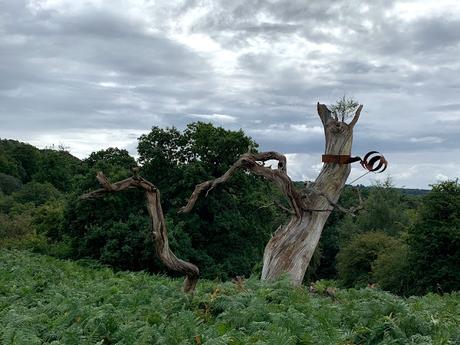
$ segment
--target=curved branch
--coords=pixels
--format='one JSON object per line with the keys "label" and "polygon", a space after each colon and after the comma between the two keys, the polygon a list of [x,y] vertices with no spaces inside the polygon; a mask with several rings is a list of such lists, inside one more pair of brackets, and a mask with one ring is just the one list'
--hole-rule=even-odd
{"label": "curved branch", "polygon": [[[272,151],[267,152],[255,153],[248,153],[244,154],[221,176],[215,179],[206,181],[197,185],[194,190],[185,206],[181,208],[179,212],[184,213],[189,213],[193,208],[200,194],[204,192],[209,193],[214,187],[227,181],[231,178],[238,169],[245,169],[256,175],[261,176],[275,183],[280,187],[284,194],[288,199],[294,215],[300,216],[303,205],[300,194],[296,189],[292,181],[287,174],[286,159],[285,155]],[[263,163],[269,160],[278,160],[278,165],[277,169],[272,169],[263,165]]]}
{"label": "curved branch", "polygon": [[359,105],[359,107],[358,107],[352,120],[349,125],[349,126],[354,127],[359,119],[361,112],[363,108],[363,105]]}
{"label": "curved branch", "polygon": [[136,171],[134,171],[134,176],[118,182],[111,184],[102,172],[97,172],[97,178],[103,188],[94,191],[86,194],[79,198],[83,199],[101,197],[106,194],[121,191],[132,188],[137,188],[145,191],[148,211],[151,219],[151,228],[152,234],[155,244],[156,251],[158,256],[165,266],[174,271],[177,271],[186,275],[183,288],[185,293],[193,293],[199,277],[199,271],[198,267],[190,263],[176,257],[169,247],[167,229],[160,201],[160,192],[153,184],[137,175]]}

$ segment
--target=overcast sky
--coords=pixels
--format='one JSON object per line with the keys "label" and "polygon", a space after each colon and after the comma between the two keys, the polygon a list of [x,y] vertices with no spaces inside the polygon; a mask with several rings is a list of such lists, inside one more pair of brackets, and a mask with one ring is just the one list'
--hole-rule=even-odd
{"label": "overcast sky", "polygon": [[[242,129],[259,143],[261,150],[274,150],[286,153],[292,179],[314,179],[320,168],[324,142],[321,124],[316,114],[316,102],[330,104],[346,93],[365,105],[355,132],[353,154],[362,155],[373,149],[383,152],[390,163],[388,171],[397,187],[425,188],[438,180],[460,177],[460,1],[373,1],[366,5],[361,1],[309,1],[303,0],[267,1],[234,0],[230,1],[66,0],[0,0],[0,137],[21,140],[40,147],[63,144],[76,156],[83,158],[93,151],[114,146],[127,149],[135,156],[138,137],[155,125],[184,127],[187,123],[199,120],[212,122],[229,129]],[[357,163],[353,169],[349,182],[364,172]],[[369,175],[358,182],[370,183],[381,175]]]}

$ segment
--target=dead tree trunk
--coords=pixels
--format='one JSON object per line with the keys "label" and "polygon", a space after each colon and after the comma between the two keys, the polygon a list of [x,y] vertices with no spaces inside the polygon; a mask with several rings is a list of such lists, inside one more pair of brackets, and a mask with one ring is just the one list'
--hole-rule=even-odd
{"label": "dead tree trunk", "polygon": [[97,190],[81,196],[82,199],[100,197],[108,193],[112,193],[117,192],[131,188],[136,188],[144,190],[146,195],[148,211],[151,219],[151,232],[154,240],[156,252],[159,258],[168,269],[182,273],[186,276],[183,288],[184,292],[189,293],[193,293],[199,277],[199,268],[192,264],[177,258],[174,253],[170,250],[166,226],[160,200],[160,192],[152,183],[138,176],[136,170],[133,177],[111,184],[109,182],[102,172],[98,172],[97,178],[103,188]]}
{"label": "dead tree trunk", "polygon": [[[305,189],[297,189],[287,174],[286,159],[283,155],[275,152],[254,153],[243,154],[226,173],[220,177],[197,185],[187,204],[181,212],[190,212],[201,192],[207,193],[217,185],[226,181],[232,176],[237,169],[245,169],[276,183],[281,189],[289,201],[292,214],[288,223],[281,226],[277,229],[268,243],[264,251],[262,275],[263,280],[275,279],[286,272],[295,285],[301,284],[308,265],[317,246],[325,223],[334,207],[346,212],[354,212],[342,208],[336,204],[350,172],[350,164],[325,163],[318,177],[314,182],[306,184]],[[325,154],[330,155],[351,156],[353,129],[359,118],[362,106],[358,108],[351,122],[348,124],[331,115],[331,111],[324,105],[318,103],[317,109],[324,128],[326,141]],[[274,169],[264,166],[264,162],[269,160],[278,160],[278,168]]]}
{"label": "dead tree trunk", "polygon": [[[296,284],[301,284],[310,261],[318,244],[325,223],[331,212],[312,211],[308,209],[324,210],[328,208],[330,200],[336,204],[351,170],[350,164],[325,163],[319,175],[310,188],[311,192],[307,201],[307,210],[303,209],[300,214],[292,216],[289,222],[278,229],[268,243],[264,252],[263,262],[262,279],[271,279],[279,277],[282,273],[288,273],[292,281]],[[318,113],[321,119],[325,133],[325,154],[332,155],[351,155],[353,135],[353,128],[358,120],[362,106],[357,111],[351,123],[347,124],[334,118],[326,106],[318,104]]]}

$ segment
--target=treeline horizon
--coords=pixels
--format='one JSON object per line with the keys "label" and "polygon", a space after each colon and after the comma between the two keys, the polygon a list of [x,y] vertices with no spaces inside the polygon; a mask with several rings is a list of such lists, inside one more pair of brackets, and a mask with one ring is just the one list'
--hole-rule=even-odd
{"label": "treeline horizon", "polygon": [[[226,185],[218,187],[197,203],[195,211],[186,216],[178,213],[197,184],[223,174],[234,161],[250,147],[257,149],[258,145],[242,131],[229,131],[208,123],[196,122],[188,125],[185,130],[155,127],[139,138],[137,161],[125,149],[111,148],[97,151],[82,159],[72,156],[64,147],[39,149],[29,144],[7,139],[0,140],[0,248],[24,248],[61,258],[76,259],[92,259],[121,270],[144,270],[157,273],[166,271],[155,255],[143,194],[134,190],[100,199],[82,201],[79,197],[86,192],[99,188],[95,172],[102,171],[112,182],[131,176],[132,166],[140,166],[140,174],[159,188],[169,233],[171,247],[178,257],[194,263],[200,268],[203,278],[228,280],[236,276],[259,275],[264,247],[271,235],[288,217],[279,205],[287,204],[280,191],[263,179],[239,172]],[[441,293],[460,289],[460,275],[457,271],[460,255],[460,188],[457,181],[435,182],[431,190],[395,188],[389,179],[371,186],[357,186],[364,198],[364,210],[354,217],[333,211],[327,222],[318,247],[305,277],[305,283],[323,279],[335,279],[345,287],[357,287],[375,284],[386,290],[403,295],[437,292]],[[359,199],[355,188],[346,185],[338,202],[346,207],[357,205]]]}
{"label": "treeline horizon", "polygon": [[[0,136],[0,141],[4,141],[11,142],[21,145],[22,144],[31,146],[38,150],[43,152],[48,151],[57,151],[64,152],[69,155],[82,162],[83,162],[89,158],[91,154],[100,151],[104,151],[110,149],[114,149],[125,150],[136,162],[136,166],[139,166],[139,162],[136,161],[135,155],[131,154],[127,149],[109,146],[108,148],[95,151],[92,152],[86,156],[81,158],[71,152],[70,147],[65,145],[65,143],[46,145],[41,148],[25,141],[19,139],[11,138],[1,138]],[[393,187],[396,189],[407,195],[423,195],[427,193],[431,190],[431,185],[442,182],[441,180],[437,180],[439,181],[434,181],[425,188],[408,187],[404,186],[398,187]],[[371,187],[380,181],[382,179],[377,179],[372,181],[369,185],[366,185],[361,183],[357,183],[353,186],[361,188],[366,188]],[[303,183],[303,180],[292,180],[296,183]],[[391,173],[386,175],[391,179]],[[351,184],[345,184],[348,186],[352,186]]]}

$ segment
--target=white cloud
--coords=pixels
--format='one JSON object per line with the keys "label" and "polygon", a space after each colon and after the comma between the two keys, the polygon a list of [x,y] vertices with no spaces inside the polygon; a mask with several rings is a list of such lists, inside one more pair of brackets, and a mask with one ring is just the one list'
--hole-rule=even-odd
{"label": "white cloud", "polygon": [[309,126],[305,124],[290,124],[289,127],[294,130],[309,133],[313,133],[320,134],[324,133],[324,129],[322,127],[318,126]]}
{"label": "white cloud", "polygon": [[432,136],[428,136],[426,137],[413,137],[409,139],[410,142],[417,143],[425,143],[438,144],[444,142],[444,139],[440,137]]}
{"label": "white cloud", "polygon": [[449,179],[449,177],[441,173],[437,173],[439,174],[436,174],[435,178],[436,180],[441,182],[442,181],[450,180]]}
{"label": "white cloud", "polygon": [[220,114],[190,114],[189,117],[194,118],[201,120],[206,120],[218,122],[223,123],[229,123],[237,121],[236,117],[230,115]]}
{"label": "white cloud", "polygon": [[85,158],[92,152],[113,147],[117,147],[121,149],[127,149],[132,155],[136,156],[137,138],[146,131],[127,129],[120,130],[108,129],[99,129],[97,130],[67,131],[56,133],[41,133],[28,137],[26,141],[40,148],[62,145],[66,147],[74,155],[80,158]]}
{"label": "white cloud", "polygon": [[96,84],[100,86],[102,87],[109,88],[118,88],[122,86],[118,83],[110,81],[106,81],[104,82],[100,82]]}
{"label": "white cloud", "polygon": [[[142,133],[154,125],[184,127],[188,122],[200,120],[212,122],[230,129],[242,129],[258,142],[262,150],[274,150],[287,153],[290,161],[290,171],[295,179],[313,179],[321,165],[319,161],[324,145],[323,130],[315,113],[316,101],[329,104],[344,94],[352,95],[365,106],[354,136],[354,154],[362,154],[372,149],[382,152],[390,162],[389,171],[398,185],[427,186],[439,176],[459,177],[460,123],[458,97],[460,85],[460,3],[456,0],[368,2],[364,5],[346,1],[258,1],[256,7],[252,2],[213,0],[194,1],[100,0],[79,1],[65,0],[17,0],[0,2],[0,136],[19,139],[41,146],[63,143],[80,157],[94,150],[117,145],[135,150],[136,140],[130,133]],[[363,173],[358,167],[353,167],[350,181]],[[370,174],[359,181],[370,183],[374,177]]]}
{"label": "white cloud", "polygon": [[449,16],[456,15],[460,15],[460,3],[456,0],[438,0],[434,1],[412,0],[410,1],[402,1],[395,3],[392,9],[386,12],[386,17],[392,17],[396,16],[401,19],[409,22],[420,18],[445,15]]}

